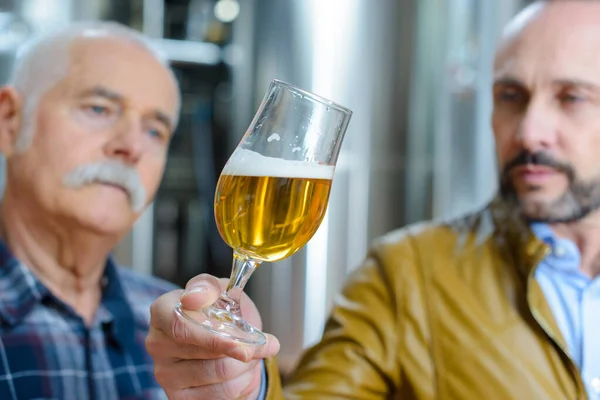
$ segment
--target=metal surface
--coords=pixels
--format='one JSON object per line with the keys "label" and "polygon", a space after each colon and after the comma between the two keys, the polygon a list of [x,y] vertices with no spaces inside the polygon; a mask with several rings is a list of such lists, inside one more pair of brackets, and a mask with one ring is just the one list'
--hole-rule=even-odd
{"label": "metal surface", "polygon": [[173,62],[178,62],[191,63],[199,65],[216,65],[222,61],[222,51],[220,47],[212,43],[198,42],[183,40],[166,39],[155,39],[156,45],[166,54],[167,58]]}
{"label": "metal surface", "polygon": [[[497,177],[494,145],[490,122],[492,106],[492,96],[491,92],[493,59],[501,29],[520,4],[516,1],[493,1],[465,0],[441,1],[429,0],[420,4],[434,7],[437,11],[433,18],[445,17],[435,25],[442,28],[433,32],[433,37],[438,46],[433,59],[421,64],[431,75],[438,77],[434,87],[429,87],[432,107],[428,116],[433,122],[431,132],[433,167],[432,218],[446,218],[458,215],[483,205],[496,191]],[[416,85],[432,85],[417,80]]]}
{"label": "metal surface", "polygon": [[143,32],[148,36],[154,38],[163,38],[164,21],[165,15],[164,5],[164,0],[143,0]]}
{"label": "metal surface", "polygon": [[270,266],[262,266],[250,280],[250,293],[262,312],[265,329],[280,337],[282,345],[279,360],[284,373],[294,364],[301,349],[318,340],[334,295],[338,292],[348,273],[363,260],[369,242],[373,237],[402,224],[402,200],[406,106],[408,102],[409,75],[412,46],[413,2],[381,1],[375,6],[368,0],[284,2],[275,0],[253,0],[252,13],[244,14],[244,7],[237,28],[243,27],[248,30],[240,33],[235,44],[243,49],[242,59],[234,67],[234,90],[236,94],[238,110],[235,114],[242,122],[235,133],[239,139],[270,80],[275,78],[284,80],[332,99],[355,110],[336,172],[327,216],[320,230],[305,248],[291,258]]}

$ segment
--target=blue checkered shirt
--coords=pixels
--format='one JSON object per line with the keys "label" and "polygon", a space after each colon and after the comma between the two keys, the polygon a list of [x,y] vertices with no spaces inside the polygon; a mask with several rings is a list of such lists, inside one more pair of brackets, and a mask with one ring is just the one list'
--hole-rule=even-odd
{"label": "blue checkered shirt", "polygon": [[171,284],[118,267],[109,258],[105,269],[101,304],[91,325],[87,326],[81,317],[69,306],[54,296],[31,272],[26,266],[12,255],[4,243],[0,242],[0,400],[52,399],[69,400],[162,399],[166,397],[153,376],[153,361],[146,351],[144,343],[149,328],[149,308],[152,301],[165,292],[175,288]]}

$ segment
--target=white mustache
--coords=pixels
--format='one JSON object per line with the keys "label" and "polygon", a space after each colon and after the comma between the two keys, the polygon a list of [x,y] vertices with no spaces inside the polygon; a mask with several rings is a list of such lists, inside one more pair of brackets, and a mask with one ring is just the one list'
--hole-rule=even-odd
{"label": "white mustache", "polygon": [[146,194],[138,173],[133,167],[118,161],[111,160],[101,162],[81,165],[70,172],[64,177],[63,182],[69,187],[76,188],[80,188],[93,183],[104,183],[117,186],[125,190],[128,195],[130,205],[134,212],[139,212],[143,210],[146,200]]}

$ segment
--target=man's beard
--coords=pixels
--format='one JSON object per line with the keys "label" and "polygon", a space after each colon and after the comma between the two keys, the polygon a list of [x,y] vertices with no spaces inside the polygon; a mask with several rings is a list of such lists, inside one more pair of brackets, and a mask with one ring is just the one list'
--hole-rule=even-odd
{"label": "man's beard", "polygon": [[[596,209],[600,208],[600,177],[587,181],[579,180],[574,169],[570,164],[559,162],[546,153],[540,152],[532,153],[523,151],[504,167],[500,179],[500,195],[509,205],[513,206],[520,215],[529,222],[560,223],[568,223],[580,220]],[[520,199],[509,175],[515,167],[524,165],[544,166],[552,168],[565,174],[569,183],[564,193],[558,198],[550,202],[542,203]]]}

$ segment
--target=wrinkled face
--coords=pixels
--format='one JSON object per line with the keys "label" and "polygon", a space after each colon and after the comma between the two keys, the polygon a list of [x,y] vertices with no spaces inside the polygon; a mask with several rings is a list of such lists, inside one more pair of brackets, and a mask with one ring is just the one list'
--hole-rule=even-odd
{"label": "wrinkled face", "polygon": [[71,49],[71,59],[66,77],[42,96],[35,117],[35,131],[31,145],[25,151],[11,154],[8,159],[8,178],[7,189],[24,199],[32,199],[31,206],[40,208],[50,216],[79,224],[102,233],[123,233],[129,230],[142,210],[153,198],[162,176],[179,100],[176,83],[168,70],[139,45],[112,38],[88,38],[75,41]]}
{"label": "wrinkled face", "polygon": [[503,197],[514,204],[525,218],[532,221],[555,222],[569,222],[581,219],[600,206],[600,5],[596,2],[558,2],[547,7],[521,31],[504,43],[497,56],[494,69],[494,107],[492,121],[501,176],[500,186]]}

